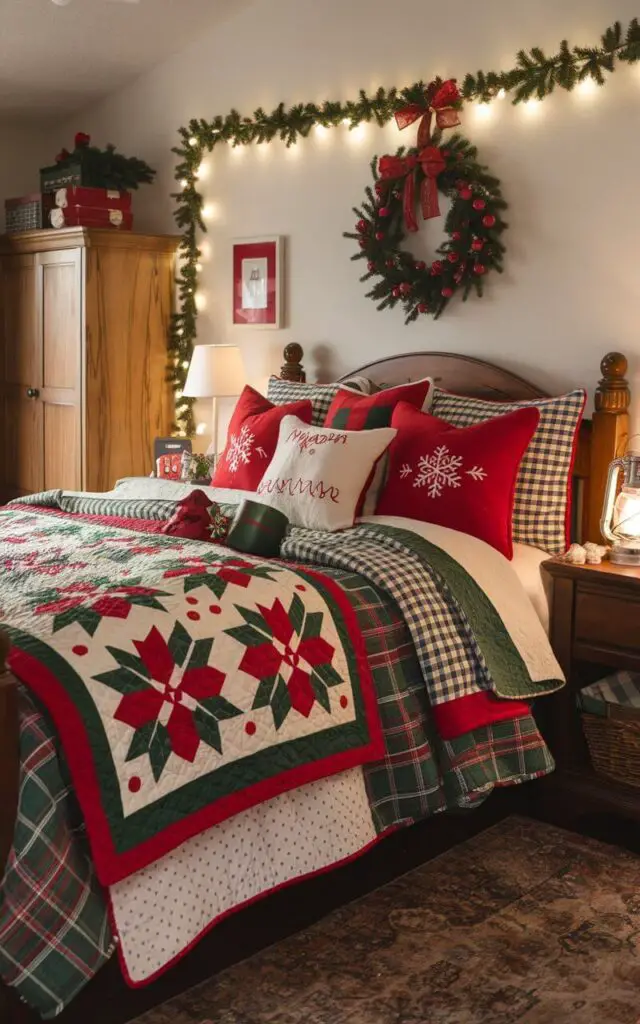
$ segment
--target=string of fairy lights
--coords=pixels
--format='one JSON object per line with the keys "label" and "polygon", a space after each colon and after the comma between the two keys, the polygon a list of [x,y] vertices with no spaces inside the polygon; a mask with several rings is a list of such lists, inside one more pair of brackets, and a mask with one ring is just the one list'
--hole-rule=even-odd
{"label": "string of fairy lights", "polygon": [[[174,392],[176,412],[175,432],[183,436],[195,433],[193,399],[184,396],[183,390],[197,331],[198,314],[206,307],[206,297],[197,288],[205,257],[205,243],[199,239],[215,216],[215,205],[205,200],[200,187],[210,169],[205,157],[223,142],[239,152],[239,147],[281,140],[289,151],[313,130],[320,135],[338,127],[346,127],[353,138],[362,138],[367,124],[374,123],[381,127],[393,120],[395,113],[407,105],[424,103],[425,83],[419,82],[399,90],[380,88],[371,96],[361,89],[356,100],[300,103],[288,108],[282,102],[270,113],[259,107],[250,118],[232,110],[225,116],[219,115],[210,120],[194,119],[179,129],[181,144],[172,151],[179,157],[174,174],[180,190],[172,195],[176,202],[175,219],[182,235],[179,247],[179,266],[177,278],[177,309],[172,318],[168,345],[169,359],[168,376]],[[625,29],[619,21],[605,30],[595,47],[571,46],[564,40],[555,54],[547,55],[538,47],[518,52],[514,66],[509,71],[468,73],[459,88],[464,103],[472,103],[477,119],[490,119],[496,102],[510,97],[513,104],[521,106],[525,116],[537,117],[542,101],[557,90],[576,91],[583,98],[592,97],[620,65],[640,62],[640,22],[634,18]]]}

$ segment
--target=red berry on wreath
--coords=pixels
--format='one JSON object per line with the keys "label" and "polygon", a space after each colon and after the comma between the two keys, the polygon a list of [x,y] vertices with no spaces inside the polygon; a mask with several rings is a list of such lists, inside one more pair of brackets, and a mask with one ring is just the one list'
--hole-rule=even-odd
{"label": "red berry on wreath", "polygon": [[367,246],[367,242],[364,238],[359,241],[359,245],[361,249],[365,249]]}
{"label": "red berry on wreath", "polygon": [[454,289],[450,287],[446,287],[441,290],[441,295],[445,298],[450,298],[452,297],[454,293]]}
{"label": "red berry on wreath", "polygon": [[459,231],[454,231],[451,236],[451,238],[455,241],[459,241],[461,238],[461,232]]}
{"label": "red berry on wreath", "polygon": [[474,239],[471,245],[471,250],[474,252],[478,252],[482,251],[485,242],[481,239]]}
{"label": "red berry on wreath", "polygon": [[368,227],[367,223],[364,219],[360,219],[356,224],[356,229],[359,233],[363,233],[367,231],[367,227]]}
{"label": "red berry on wreath", "polygon": [[473,201],[473,208],[478,211],[485,209],[486,205],[486,201],[480,198]]}
{"label": "red berry on wreath", "polygon": [[429,308],[427,304],[425,303],[420,303],[417,308],[419,313],[424,314],[428,312]]}
{"label": "red berry on wreath", "polygon": [[386,190],[386,184],[380,180],[375,183],[375,190],[378,195],[383,195]]}
{"label": "red berry on wreath", "polygon": [[483,218],[482,222],[485,227],[490,228],[494,227],[496,223],[496,216],[489,214]]}
{"label": "red berry on wreath", "polygon": [[412,285],[407,282],[403,282],[399,287],[401,294],[406,295],[410,293],[412,289]]}
{"label": "red berry on wreath", "polygon": [[476,263],[474,266],[474,273],[478,275],[482,275],[486,273],[486,267],[480,263]]}
{"label": "red berry on wreath", "polygon": [[397,286],[392,289],[392,293],[393,297],[397,298],[400,297],[400,288]]}
{"label": "red berry on wreath", "polygon": [[375,270],[375,263],[372,261],[368,261],[367,266],[369,271],[372,272]]}
{"label": "red berry on wreath", "polygon": [[473,194],[471,189],[467,187],[459,189],[459,195],[461,199],[467,201],[471,199]]}
{"label": "red berry on wreath", "polygon": [[375,233],[375,239],[378,241],[383,241],[385,237],[384,232],[380,231],[379,231]]}
{"label": "red berry on wreath", "polygon": [[426,263],[423,261],[417,261],[415,265],[415,269],[419,271],[424,271],[426,268]]}
{"label": "red berry on wreath", "polygon": [[451,151],[447,149],[444,149],[440,152],[442,152],[442,156],[446,159],[448,159],[451,155]]}
{"label": "red berry on wreath", "polygon": [[380,217],[388,217],[390,214],[390,209],[387,207],[381,207],[378,211]]}
{"label": "red berry on wreath", "polygon": [[456,251],[452,251],[448,253],[447,258],[450,263],[457,263],[460,258],[459,253],[455,252]]}
{"label": "red berry on wreath", "polygon": [[395,265],[393,259],[389,259],[385,261],[385,266],[390,269],[392,269]]}
{"label": "red berry on wreath", "polygon": [[439,260],[437,260],[432,263],[431,268],[431,275],[436,276],[442,274],[443,270],[443,263]]}

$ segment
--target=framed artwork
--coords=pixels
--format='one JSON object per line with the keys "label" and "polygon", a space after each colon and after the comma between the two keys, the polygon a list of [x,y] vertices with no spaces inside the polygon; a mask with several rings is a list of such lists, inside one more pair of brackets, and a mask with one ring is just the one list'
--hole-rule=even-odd
{"label": "framed artwork", "polygon": [[240,239],[233,241],[233,325],[276,329],[282,326],[283,250],[284,245],[282,236],[271,236]]}

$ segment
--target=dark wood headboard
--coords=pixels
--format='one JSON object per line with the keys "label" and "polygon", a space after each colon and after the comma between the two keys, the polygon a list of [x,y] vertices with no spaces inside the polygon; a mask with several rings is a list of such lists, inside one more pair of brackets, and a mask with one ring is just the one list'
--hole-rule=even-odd
{"label": "dark wood headboard", "polygon": [[[576,539],[601,542],[600,519],[609,464],[612,460],[625,452],[628,441],[630,392],[626,378],[627,360],[621,353],[608,353],[601,362],[602,377],[595,393],[595,411],[591,419],[583,421],[574,468],[574,531]],[[547,393],[524,379],[498,366],[473,357],[441,352],[416,352],[392,356],[359,367],[340,379],[345,380],[356,374],[367,377],[379,386],[391,386],[428,376],[433,378],[438,386],[462,395],[499,401],[522,400],[551,397]],[[285,366],[283,370],[289,380],[305,380],[302,347],[292,343],[285,350]]]}

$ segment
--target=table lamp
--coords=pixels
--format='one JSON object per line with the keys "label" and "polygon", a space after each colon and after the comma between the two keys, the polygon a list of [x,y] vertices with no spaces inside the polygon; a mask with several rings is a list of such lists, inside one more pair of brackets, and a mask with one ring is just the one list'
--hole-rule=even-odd
{"label": "table lamp", "polygon": [[218,398],[236,397],[240,395],[245,383],[245,376],[241,353],[237,346],[225,344],[215,345],[201,345],[194,347],[185,385],[183,389],[184,396],[195,398],[209,398],[213,399],[212,440],[216,456],[218,453]]}

